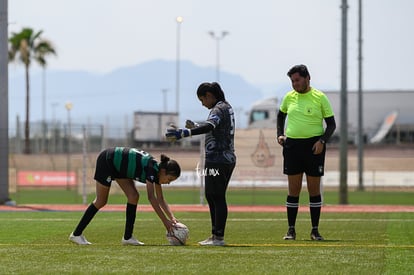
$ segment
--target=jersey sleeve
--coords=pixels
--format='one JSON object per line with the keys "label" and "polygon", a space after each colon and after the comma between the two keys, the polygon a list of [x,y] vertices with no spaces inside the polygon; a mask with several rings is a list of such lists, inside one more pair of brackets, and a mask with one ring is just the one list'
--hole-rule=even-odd
{"label": "jersey sleeve", "polygon": [[283,112],[283,113],[287,113],[288,109],[288,105],[289,97],[291,93],[292,92],[288,92],[282,99],[281,104],[280,102],[279,110]]}
{"label": "jersey sleeve", "polygon": [[334,113],[332,107],[328,98],[325,94],[324,94],[321,99],[322,107],[322,114],[324,118],[330,117],[334,116]]}
{"label": "jersey sleeve", "polygon": [[210,113],[206,121],[208,123],[214,126],[215,129],[220,123],[221,119],[221,110],[218,108],[213,108]]}

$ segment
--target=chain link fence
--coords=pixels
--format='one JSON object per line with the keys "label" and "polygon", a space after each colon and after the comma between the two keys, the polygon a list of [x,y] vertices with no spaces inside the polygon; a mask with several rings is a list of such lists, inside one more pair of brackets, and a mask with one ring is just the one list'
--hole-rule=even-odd
{"label": "chain link fence", "polygon": [[[29,141],[31,154],[44,154],[81,153],[83,149],[83,143],[86,139],[88,151],[98,151],[109,146],[113,146],[121,144],[125,146],[133,143],[131,129],[127,129],[120,127],[105,127],[101,124],[75,124],[59,123],[49,124],[40,122],[30,124],[30,137]],[[24,133],[25,131],[24,126],[18,123],[16,128],[9,130],[9,153],[14,154],[19,154],[24,152],[25,140]]]}

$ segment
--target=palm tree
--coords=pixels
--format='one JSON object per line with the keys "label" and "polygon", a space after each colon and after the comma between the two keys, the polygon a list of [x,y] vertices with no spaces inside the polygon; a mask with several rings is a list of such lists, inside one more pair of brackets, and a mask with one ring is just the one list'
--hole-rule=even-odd
{"label": "palm tree", "polygon": [[29,109],[30,97],[29,67],[33,58],[43,69],[46,65],[46,56],[51,54],[56,55],[56,53],[50,41],[41,38],[42,31],[35,32],[30,28],[23,28],[21,32],[17,33],[13,33],[9,39],[10,44],[9,53],[9,62],[17,60],[23,63],[25,67],[26,91],[26,110],[25,133],[25,140],[24,153],[31,154],[30,141]]}

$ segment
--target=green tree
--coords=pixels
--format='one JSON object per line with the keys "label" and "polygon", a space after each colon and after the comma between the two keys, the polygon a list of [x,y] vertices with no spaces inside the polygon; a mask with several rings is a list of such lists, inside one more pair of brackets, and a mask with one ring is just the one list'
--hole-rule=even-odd
{"label": "green tree", "polygon": [[13,33],[9,39],[9,62],[17,61],[23,63],[25,67],[26,93],[26,109],[25,132],[25,139],[24,154],[31,154],[30,141],[30,125],[29,121],[30,115],[30,85],[29,70],[32,60],[39,64],[42,68],[46,67],[46,57],[49,55],[56,55],[56,52],[51,42],[40,37],[43,31],[34,32],[32,28],[23,28],[21,32],[17,33]]}

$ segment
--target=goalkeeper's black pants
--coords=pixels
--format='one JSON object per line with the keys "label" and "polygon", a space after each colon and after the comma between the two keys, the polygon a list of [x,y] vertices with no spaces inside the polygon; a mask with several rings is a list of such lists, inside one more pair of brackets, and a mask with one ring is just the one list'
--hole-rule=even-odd
{"label": "goalkeeper's black pants", "polygon": [[226,200],[226,195],[227,187],[234,169],[235,168],[235,164],[207,163],[205,164],[205,168],[202,174],[205,178],[205,196],[209,206],[212,229],[212,234],[218,237],[224,237],[225,228],[227,219],[228,211]]}

